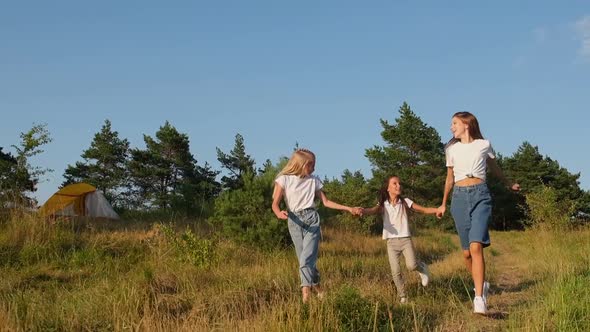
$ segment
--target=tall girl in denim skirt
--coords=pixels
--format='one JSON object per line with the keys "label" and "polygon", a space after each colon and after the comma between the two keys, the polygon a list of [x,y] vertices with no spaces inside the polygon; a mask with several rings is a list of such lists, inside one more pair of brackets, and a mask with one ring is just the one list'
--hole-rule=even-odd
{"label": "tall girl in denim skirt", "polygon": [[[347,211],[357,215],[361,213],[362,208],[353,208],[330,201],[322,190],[323,184],[317,176],[312,176],[315,166],[315,156],[310,150],[298,149],[293,154],[288,162],[275,180],[272,209],[278,219],[288,220],[288,227],[295,249],[299,264],[299,271],[301,282],[302,299],[304,303],[309,300],[312,289],[321,297],[323,293],[320,287],[320,276],[316,266],[320,237],[320,218],[315,205],[315,199],[319,197],[324,205],[328,208]],[[288,211],[280,210],[279,203],[284,198]]]}
{"label": "tall girl in denim skirt", "polygon": [[383,227],[382,238],[387,241],[387,249],[390,266],[397,291],[401,303],[405,304],[408,300],[400,268],[400,255],[403,254],[406,264],[408,271],[417,271],[420,276],[422,286],[427,286],[429,279],[429,272],[426,264],[417,260],[413,243],[411,237],[408,216],[410,210],[426,214],[435,214],[438,208],[429,208],[421,206],[409,199],[401,196],[402,188],[399,177],[395,176],[391,176],[385,182],[379,193],[379,201],[377,206],[367,209],[363,209],[362,214],[366,215],[381,213],[382,215]]}
{"label": "tall girl in denim skirt", "polygon": [[460,240],[464,259],[467,268],[471,273],[475,288],[475,296],[473,300],[474,313],[487,314],[487,292],[490,284],[485,281],[485,265],[483,249],[491,244],[488,229],[492,211],[492,199],[486,183],[486,175],[487,167],[510,188],[516,191],[520,189],[518,184],[510,185],[503,175],[495,160],[495,154],[489,141],[483,138],[476,117],[468,112],[457,112],[452,119],[451,130],[453,137],[447,144],[445,148],[447,173],[442,204],[438,209],[437,216],[441,216],[445,213],[449,192],[453,189],[451,204],[451,211]]}

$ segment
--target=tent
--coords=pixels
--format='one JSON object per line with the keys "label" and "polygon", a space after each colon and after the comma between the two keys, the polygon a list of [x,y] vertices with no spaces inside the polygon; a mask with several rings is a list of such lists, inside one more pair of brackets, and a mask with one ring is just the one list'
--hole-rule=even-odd
{"label": "tent", "polygon": [[39,210],[40,214],[46,216],[83,216],[97,218],[119,219],[118,215],[113,209],[102,193],[93,186],[85,183],[78,183],[66,186],[51,196]]}

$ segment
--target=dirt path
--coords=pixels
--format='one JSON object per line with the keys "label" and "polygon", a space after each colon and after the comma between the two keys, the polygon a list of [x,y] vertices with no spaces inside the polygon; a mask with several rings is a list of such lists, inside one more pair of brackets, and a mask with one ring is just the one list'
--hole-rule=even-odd
{"label": "dirt path", "polygon": [[482,331],[494,331],[507,330],[509,315],[517,310],[523,304],[532,299],[532,294],[529,289],[534,286],[535,282],[532,276],[528,276],[521,263],[522,259],[510,244],[510,241],[501,241],[499,238],[494,244],[493,248],[495,255],[489,255],[486,265],[490,267],[491,277],[491,286],[488,301],[488,315],[484,316],[478,316]]}
{"label": "dirt path", "polygon": [[[518,246],[514,245],[513,238],[501,235],[493,238],[493,245],[486,250],[486,273],[491,284],[488,300],[488,315],[473,314],[471,300],[465,298],[458,307],[452,306],[456,309],[449,310],[434,329],[438,331],[504,331],[508,329],[510,315],[515,313],[524,304],[532,300],[533,296],[531,290],[535,283],[533,276],[527,274],[527,264],[523,264],[526,258],[517,250]],[[448,275],[464,269],[463,263],[460,252],[453,252],[434,264],[433,268],[439,273]],[[474,292],[470,291],[470,297]]]}

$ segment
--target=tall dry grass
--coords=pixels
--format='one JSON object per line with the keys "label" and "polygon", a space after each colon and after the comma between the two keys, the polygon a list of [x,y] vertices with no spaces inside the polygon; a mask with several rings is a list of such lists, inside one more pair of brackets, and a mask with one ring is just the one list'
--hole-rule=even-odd
{"label": "tall dry grass", "polygon": [[[518,277],[511,289],[494,286],[490,302],[492,311],[509,313],[496,317],[480,318],[471,313],[472,282],[464,267],[456,236],[434,230],[421,230],[414,238],[418,255],[430,265],[433,280],[427,288],[420,287],[418,274],[404,272],[411,301],[410,305],[400,306],[391,278],[384,241],[377,236],[368,236],[335,228],[324,228],[318,264],[327,296],[322,300],[315,298],[307,305],[301,304],[296,259],[293,250],[264,251],[222,240],[215,243],[215,259],[209,267],[189,264],[157,224],[100,224],[87,221],[49,224],[33,216],[20,217],[0,223],[0,325],[11,331],[84,330],[101,331],[211,331],[222,330],[253,331],[390,331],[422,330],[445,331],[519,328],[532,329],[586,328],[575,321],[588,316],[584,308],[571,313],[561,303],[563,296],[588,281],[588,230],[559,234],[536,232],[492,233],[494,244],[486,253],[489,280],[500,286],[513,267]],[[199,227],[185,224],[178,228],[179,234],[188,226],[199,235]],[[521,294],[521,302],[510,302],[511,292]],[[577,303],[580,308],[589,298],[586,292]]]}

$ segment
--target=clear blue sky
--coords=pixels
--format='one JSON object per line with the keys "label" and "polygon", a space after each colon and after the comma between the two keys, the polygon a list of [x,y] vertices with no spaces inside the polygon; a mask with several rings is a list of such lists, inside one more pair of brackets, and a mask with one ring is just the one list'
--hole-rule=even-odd
{"label": "clear blue sky", "polygon": [[190,137],[192,152],[201,165],[206,161],[219,170],[215,149],[231,150],[236,132],[243,134],[247,150],[260,165],[268,158],[275,161],[291,152],[295,142],[316,152],[318,176],[339,177],[344,169],[359,170],[370,177],[370,164],[364,156],[365,149],[381,143],[379,118],[393,122],[403,101],[407,101],[418,116],[448,140],[451,115],[457,111],[470,111],[479,118],[483,133],[500,153],[510,156],[525,139],[572,172],[581,172],[581,187],[590,190],[590,155],[588,151],[590,110],[590,1],[506,1],[480,2],[340,1],[195,1],[169,2],[133,1],[13,1],[0,4],[0,146],[14,153],[11,144],[18,144],[20,132],[26,131],[35,123],[47,123],[54,140],[33,165],[55,169],[39,187],[37,196],[42,204],[60,185],[65,167],[76,162],[107,118],[122,137],[130,140],[132,147],[144,147],[142,134],[153,135],[166,120]]}

